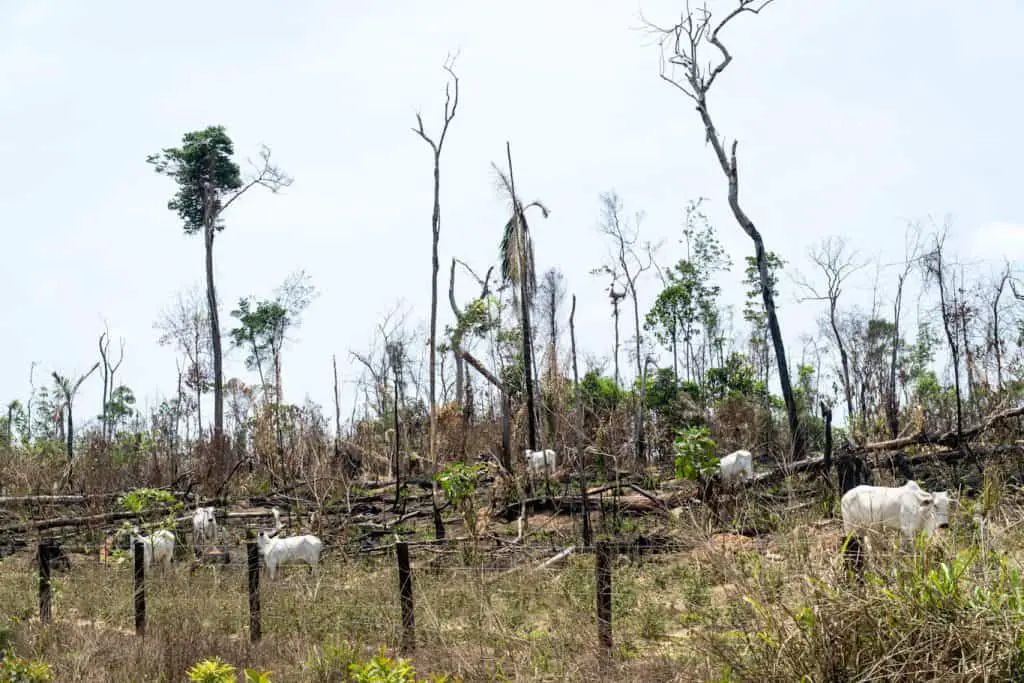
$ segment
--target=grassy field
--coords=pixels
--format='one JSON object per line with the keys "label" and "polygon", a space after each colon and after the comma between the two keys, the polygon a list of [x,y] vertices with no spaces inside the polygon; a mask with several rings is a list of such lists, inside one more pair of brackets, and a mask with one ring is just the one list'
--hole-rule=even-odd
{"label": "grassy field", "polygon": [[[613,572],[614,670],[605,681],[942,681],[1024,680],[1024,594],[1019,569],[1024,543],[1024,511],[1010,500],[1006,486],[990,483],[981,502],[959,505],[949,527],[911,554],[877,542],[863,586],[847,577],[839,562],[840,523],[823,517],[824,502],[772,514],[774,532],[757,538],[728,534],[707,534],[698,509],[675,517],[651,516],[639,522],[672,539],[676,551],[642,558],[618,556]],[[95,557],[75,556],[70,574],[55,574],[54,626],[39,629],[34,557],[26,551],[0,562],[0,637],[13,643],[20,654],[50,663],[56,681],[183,681],[187,668],[206,656],[273,672],[272,681],[344,681],[349,662],[366,660],[382,645],[393,655],[401,637],[394,555],[349,560],[332,548],[316,578],[297,566],[273,583],[263,579],[263,642],[249,645],[243,551],[226,567],[176,565],[168,575],[153,570],[147,589],[148,632],[144,640],[133,636],[131,564],[100,564]],[[554,549],[522,558],[514,569],[495,568],[494,545],[482,541],[480,547],[445,551],[413,546],[418,650],[409,658],[422,678],[439,673],[467,681],[598,681],[593,555],[575,555],[547,570],[533,568]],[[534,519],[554,548],[573,541],[559,538],[559,527]],[[753,503],[747,503],[740,517],[767,514]],[[985,511],[984,533],[975,512]]]}

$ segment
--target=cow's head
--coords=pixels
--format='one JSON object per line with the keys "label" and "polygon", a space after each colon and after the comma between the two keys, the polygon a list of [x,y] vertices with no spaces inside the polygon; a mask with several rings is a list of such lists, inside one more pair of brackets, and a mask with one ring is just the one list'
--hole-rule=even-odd
{"label": "cow's head", "polygon": [[947,492],[944,491],[940,492],[936,492],[931,495],[933,499],[932,504],[935,526],[939,528],[948,528],[949,524],[949,510],[951,500]]}

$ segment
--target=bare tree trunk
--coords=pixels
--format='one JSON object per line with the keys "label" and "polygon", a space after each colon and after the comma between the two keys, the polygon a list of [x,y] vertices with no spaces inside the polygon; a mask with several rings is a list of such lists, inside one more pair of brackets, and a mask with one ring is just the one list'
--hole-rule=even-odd
{"label": "bare tree trunk", "polygon": [[646,364],[642,352],[642,343],[638,296],[635,285],[635,279],[631,277],[630,282],[631,297],[633,301],[635,330],[635,347],[637,367],[637,376],[640,382],[640,392],[635,411],[635,418],[637,441],[636,453],[638,462],[644,462],[647,453],[646,444],[645,416],[646,412]]}
{"label": "bare tree trunk", "polygon": [[1000,279],[995,288],[995,294],[992,303],[992,316],[991,343],[993,347],[996,365],[996,389],[997,393],[1001,391],[1003,387],[1003,373],[1001,343],[999,316],[999,308],[1000,300],[1009,276],[1009,266],[1001,273]]}
{"label": "bare tree trunk", "polygon": [[[333,393],[335,413],[335,435],[333,441],[333,447],[334,459],[336,463],[340,460],[341,421],[340,404],[340,396],[336,356],[332,354],[333,384]],[[343,469],[347,476],[351,476],[348,467],[348,463],[343,463]]]}
{"label": "bare tree trunk", "polygon": [[584,547],[589,547],[592,543],[592,532],[590,520],[585,466],[584,427],[583,407],[579,387],[579,375],[578,371],[574,320],[576,307],[576,298],[574,293],[569,319],[573,372],[576,420],[576,441],[578,476],[581,495],[582,523],[582,537]]}
{"label": "bare tree trunk", "polygon": [[896,385],[896,370],[898,362],[898,354],[900,342],[900,324],[903,289],[906,275],[902,274],[898,278],[893,311],[894,315],[892,343],[888,381],[887,402],[887,416],[889,425],[890,437],[896,439],[899,435],[899,400]]}
{"label": "bare tree trunk", "polygon": [[[734,218],[753,243],[766,315],[777,362],[781,390],[786,408],[792,443],[792,457],[797,460],[803,457],[805,450],[805,439],[800,423],[792,388],[783,340],[778,320],[762,236],[739,202],[739,178],[736,154],[738,142],[733,140],[729,154],[710,114],[707,104],[707,94],[715,80],[731,64],[732,57],[719,36],[720,31],[734,18],[745,13],[758,13],[765,5],[755,7],[745,0],[721,20],[712,23],[711,12],[706,10],[702,13],[688,12],[680,23],[669,29],[656,29],[663,35],[662,48],[671,51],[672,56],[662,63],[682,67],[683,77],[678,80],[662,72],[662,78],[680,90],[694,101],[705,131],[706,140],[710,143],[728,183],[728,203]],[[717,64],[710,64],[698,54],[698,46],[705,42],[713,46],[720,58]]]}
{"label": "bare tree trunk", "polygon": [[219,462],[223,455],[224,446],[223,393],[223,354],[214,276],[214,260],[213,256],[214,226],[215,216],[209,215],[210,219],[204,230],[205,238],[205,261],[207,288],[207,300],[209,312],[213,368],[214,418],[214,432],[213,436],[214,448]]}
{"label": "bare tree trunk", "polygon": [[[452,344],[452,350],[455,358],[456,370],[456,404],[461,409],[463,405],[464,367],[464,362],[461,356],[461,335],[457,332],[453,335]],[[454,257],[451,262],[450,273],[450,279],[448,293],[450,306],[455,317],[457,326],[462,314],[457,304],[455,296],[455,276],[456,260]]]}
{"label": "bare tree trunk", "polygon": [[109,363],[107,355],[107,347],[104,343],[107,336],[105,331],[99,338],[99,350],[101,358],[103,374],[101,418],[101,433],[104,441],[108,440],[108,411],[109,393],[112,388],[109,385],[110,378]]}
{"label": "bare tree trunk", "polygon": [[[537,450],[537,430],[533,375],[532,329],[531,325],[526,264],[525,244],[523,244],[518,261],[520,271],[519,275],[523,365],[527,415],[527,441],[529,450]],[[506,141],[506,149],[515,220],[522,226],[525,221],[522,208],[515,193],[514,176],[511,157],[510,144]],[[518,234],[522,235],[525,231],[520,226]]]}
{"label": "bare tree trunk", "polygon": [[[412,130],[430,145],[433,155],[433,202],[431,223],[432,245],[431,267],[432,271],[431,296],[431,309],[429,341],[430,347],[428,364],[429,368],[429,402],[430,414],[429,437],[429,458],[432,468],[437,469],[437,433],[436,376],[438,277],[439,265],[438,248],[441,222],[440,201],[440,158],[448,129],[456,113],[459,99],[459,80],[452,69],[453,59],[448,59],[443,67],[451,78],[453,86],[447,86],[442,130],[436,142],[426,134],[421,116],[417,114],[418,127]],[[432,477],[431,499],[436,539],[444,538],[445,532],[437,502],[437,485]]]}
{"label": "bare tree trunk", "polygon": [[936,238],[935,249],[933,253],[933,270],[939,289],[941,313],[944,330],[951,353],[954,378],[954,387],[956,414],[956,431],[958,438],[958,444],[963,431],[962,400],[960,385],[960,354],[956,337],[955,322],[947,298],[944,274],[943,255],[943,238]]}

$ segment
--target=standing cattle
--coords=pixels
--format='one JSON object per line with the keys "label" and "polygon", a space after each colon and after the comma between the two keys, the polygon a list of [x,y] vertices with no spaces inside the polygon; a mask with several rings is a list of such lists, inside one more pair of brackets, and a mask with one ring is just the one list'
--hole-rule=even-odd
{"label": "standing cattle", "polygon": [[723,483],[730,482],[737,479],[744,481],[748,481],[753,478],[753,463],[752,454],[747,450],[738,450],[721,458],[719,462],[719,471],[721,479]]}
{"label": "standing cattle", "polygon": [[901,531],[904,541],[911,541],[920,531],[930,537],[938,527],[948,527],[950,498],[947,492],[929,493],[920,488],[918,484],[912,480],[899,487],[890,487],[863,485],[856,486],[842,496],[841,504],[844,532],[848,537],[851,533],[861,534],[868,530],[880,532],[885,528]]}
{"label": "standing cattle", "polygon": [[555,451],[551,449],[532,451],[528,449],[524,451],[527,467],[528,472],[531,477],[548,475],[553,474],[557,466],[557,460]]}
{"label": "standing cattle", "polygon": [[205,547],[207,542],[216,543],[217,537],[217,523],[215,513],[215,507],[198,507],[195,511],[193,517],[193,545],[198,555]]}

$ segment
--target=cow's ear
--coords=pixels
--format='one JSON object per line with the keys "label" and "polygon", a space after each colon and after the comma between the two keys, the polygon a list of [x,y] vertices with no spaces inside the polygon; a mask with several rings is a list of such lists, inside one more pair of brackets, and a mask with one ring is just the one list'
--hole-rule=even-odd
{"label": "cow's ear", "polygon": [[927,496],[927,497],[919,499],[920,505],[923,507],[932,505],[934,500],[932,496]]}

